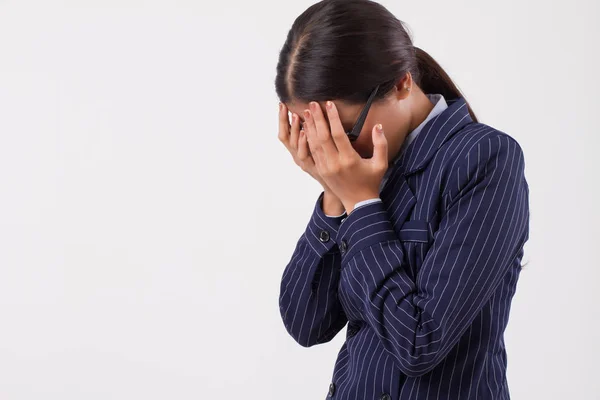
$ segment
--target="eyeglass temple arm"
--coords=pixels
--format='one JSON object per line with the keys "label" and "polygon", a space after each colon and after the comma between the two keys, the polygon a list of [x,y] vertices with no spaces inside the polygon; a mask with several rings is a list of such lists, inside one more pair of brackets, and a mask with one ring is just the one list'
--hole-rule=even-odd
{"label": "eyeglass temple arm", "polygon": [[378,90],[379,84],[372,92],[369,97],[367,101],[366,105],[361,112],[349,136],[355,139],[359,136],[359,133],[363,126],[371,104]]}

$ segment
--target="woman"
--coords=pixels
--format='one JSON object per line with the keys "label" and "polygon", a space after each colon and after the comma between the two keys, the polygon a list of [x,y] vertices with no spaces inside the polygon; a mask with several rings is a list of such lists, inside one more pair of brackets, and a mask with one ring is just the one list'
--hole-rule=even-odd
{"label": "woman", "polygon": [[288,332],[303,347],[328,342],[348,323],[346,337],[337,358],[326,398],[349,399],[509,399],[506,375],[507,360],[503,337],[529,231],[528,185],[525,178],[523,150],[511,136],[478,121],[467,103],[443,69],[424,51],[414,47],[402,23],[380,4],[365,0],[322,1],[313,5],[295,20],[283,47],[277,67],[276,90],[280,99],[279,136],[296,163],[323,186],[309,221],[282,276],[279,301],[281,316]]}

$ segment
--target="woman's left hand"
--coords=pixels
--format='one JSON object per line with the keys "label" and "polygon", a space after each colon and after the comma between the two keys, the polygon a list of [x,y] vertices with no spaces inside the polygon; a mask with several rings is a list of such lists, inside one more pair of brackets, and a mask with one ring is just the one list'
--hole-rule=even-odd
{"label": "woman's left hand", "polygon": [[310,102],[310,110],[304,110],[304,128],[308,141],[309,147],[319,173],[328,186],[337,196],[345,207],[347,214],[351,213],[357,203],[361,201],[379,197],[379,188],[384,175],[388,167],[388,158],[387,141],[382,131],[377,131],[381,124],[374,125],[372,134],[374,147],[372,158],[364,159],[355,151],[342,125],[334,102],[328,101],[326,107],[327,121],[318,102]]}

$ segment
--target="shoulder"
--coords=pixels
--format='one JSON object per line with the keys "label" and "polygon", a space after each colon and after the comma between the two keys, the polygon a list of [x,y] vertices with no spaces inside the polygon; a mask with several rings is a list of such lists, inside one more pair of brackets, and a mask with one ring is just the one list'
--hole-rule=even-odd
{"label": "shoulder", "polygon": [[509,169],[511,176],[523,175],[524,165],[524,153],[522,147],[516,139],[507,133],[486,124],[473,122],[467,125],[447,140],[439,150],[438,155],[443,157],[442,168],[445,195],[451,194],[452,191],[461,191],[468,185],[475,184],[483,179],[485,175],[491,175],[496,168]]}
{"label": "shoulder", "polygon": [[474,122],[467,125],[447,140],[439,150],[447,155],[445,165],[453,167],[471,157],[477,152],[484,148],[493,152],[492,154],[511,150],[523,153],[523,149],[516,139],[507,133],[484,123],[476,123]]}

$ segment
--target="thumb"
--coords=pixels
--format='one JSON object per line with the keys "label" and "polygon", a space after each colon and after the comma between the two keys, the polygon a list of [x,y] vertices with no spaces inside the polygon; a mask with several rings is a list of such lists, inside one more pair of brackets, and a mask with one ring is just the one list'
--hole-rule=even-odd
{"label": "thumb", "polygon": [[384,134],[383,129],[381,124],[376,124],[373,129],[373,133],[372,135],[374,148],[373,151],[372,161],[376,166],[380,166],[382,168],[387,168],[388,164],[388,145],[387,140]]}

